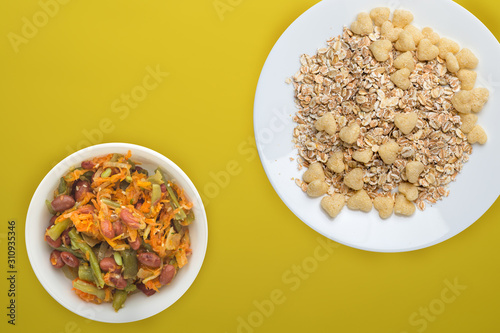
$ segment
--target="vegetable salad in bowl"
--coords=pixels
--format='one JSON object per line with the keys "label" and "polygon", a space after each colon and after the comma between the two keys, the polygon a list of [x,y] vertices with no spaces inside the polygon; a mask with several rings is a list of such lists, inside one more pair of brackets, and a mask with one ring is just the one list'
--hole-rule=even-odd
{"label": "vegetable salad in bowl", "polygon": [[82,300],[94,303],[111,302],[116,312],[124,306],[125,301],[129,295],[140,291],[150,297],[165,285],[169,285],[182,267],[186,265],[191,252],[189,230],[189,226],[194,220],[193,204],[186,197],[183,189],[169,180],[166,173],[159,167],[150,174],[131,159],[131,151],[124,155],[120,154],[109,154],[88,159],[82,162],[80,167],[72,168],[60,179],[59,184],[54,192],[54,198],[46,202],[48,210],[53,215],[44,235],[46,243],[53,248],[50,257],[51,264],[57,269],[61,269],[72,281],[73,290]]}

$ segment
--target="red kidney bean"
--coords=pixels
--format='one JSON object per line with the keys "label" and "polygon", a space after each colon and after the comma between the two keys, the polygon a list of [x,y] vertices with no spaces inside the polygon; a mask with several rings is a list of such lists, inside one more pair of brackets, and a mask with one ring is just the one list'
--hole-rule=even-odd
{"label": "red kidney bean", "polygon": [[75,202],[75,201],[72,196],[66,195],[61,195],[57,197],[51,202],[51,205],[54,211],[58,212],[62,212],[74,206]]}
{"label": "red kidney bean", "polygon": [[57,219],[57,215],[56,215],[52,216],[52,217],[49,222],[49,227],[53,225],[54,224],[56,219]]}
{"label": "red kidney bean", "polygon": [[130,246],[133,250],[137,250],[139,249],[141,245],[141,241],[139,237],[140,236],[138,236],[135,241],[131,241],[129,237],[128,240],[127,240]]}
{"label": "red kidney bean", "polygon": [[161,184],[160,186],[162,194],[163,193],[167,191],[167,188],[165,184]]}
{"label": "red kidney bean", "polygon": [[162,269],[162,270],[159,277],[159,281],[162,285],[166,285],[169,284],[175,275],[176,271],[175,267],[172,265],[165,265]]}
{"label": "red kidney bean", "polygon": [[126,209],[122,209],[120,212],[120,217],[122,220],[129,228],[134,229],[138,229],[140,226],[140,224],[130,211]]}
{"label": "red kidney bean", "polygon": [[111,239],[115,237],[115,232],[113,228],[113,226],[109,220],[105,219],[101,221],[101,230],[103,235],[107,238]]}
{"label": "red kidney bean", "polygon": [[137,288],[138,289],[143,292],[146,296],[150,296],[156,293],[156,291],[152,289],[148,289],[143,283],[139,282],[135,284]]}
{"label": "red kidney bean", "polygon": [[79,210],[81,214],[89,214],[95,212],[95,208],[91,205],[84,205],[86,206],[82,206]]}
{"label": "red kidney bean", "polygon": [[61,257],[61,252],[57,250],[53,250],[50,255],[50,261],[52,265],[56,268],[60,268],[64,266],[65,264]]}
{"label": "red kidney bean", "polygon": [[86,160],[88,161],[82,161],[81,166],[82,168],[86,169],[90,169],[94,168],[95,165],[94,162],[90,161]]}
{"label": "red kidney bean", "polygon": [[62,243],[67,246],[70,246],[71,242],[69,235],[69,230],[70,232],[71,228],[67,228],[61,235],[60,238],[62,239]]}
{"label": "red kidney bean", "polygon": [[117,222],[113,222],[113,229],[115,233],[115,236],[117,236],[123,233],[124,233],[124,229],[123,224],[119,221],[115,221]]}
{"label": "red kidney bean", "polygon": [[51,247],[56,248],[60,247],[62,242],[61,236],[54,241],[49,235],[45,235],[45,240]]}
{"label": "red kidney bean", "polygon": [[114,284],[117,289],[124,289],[127,285],[127,281],[123,278],[121,274],[113,273],[110,276],[109,280]]}
{"label": "red kidney bean", "polygon": [[62,260],[67,266],[72,267],[78,267],[79,265],[79,259],[71,253],[67,252],[61,252],[61,254],[60,255]]}
{"label": "red kidney bean", "polygon": [[84,198],[87,192],[90,192],[90,185],[88,181],[81,180],[77,180],[75,183],[75,193],[74,193],[76,201],[82,201]]}
{"label": "red kidney bean", "polygon": [[101,269],[106,272],[111,272],[119,270],[119,264],[118,266],[113,257],[106,257],[101,260],[99,264]]}
{"label": "red kidney bean", "polygon": [[159,256],[154,253],[148,252],[139,253],[137,257],[139,261],[140,262],[145,265],[152,268],[159,268],[161,265],[161,260]]}

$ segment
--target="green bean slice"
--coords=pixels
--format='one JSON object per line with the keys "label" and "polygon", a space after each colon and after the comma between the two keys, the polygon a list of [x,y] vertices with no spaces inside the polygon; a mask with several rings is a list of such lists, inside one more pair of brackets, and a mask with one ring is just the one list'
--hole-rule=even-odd
{"label": "green bean slice", "polygon": [[173,219],[172,222],[172,226],[173,224],[174,230],[178,233],[180,233],[182,229],[182,227],[181,223],[177,220]]}
{"label": "green bean slice", "polygon": [[192,210],[187,214],[186,219],[184,219],[181,223],[181,225],[186,226],[190,225],[194,220],[195,216],[193,211]]}
{"label": "green bean slice", "polygon": [[102,178],[106,178],[110,176],[112,171],[111,168],[107,168],[102,172],[100,177]]}
{"label": "green bean slice", "polygon": [[174,209],[180,209],[178,213],[175,215],[175,219],[179,220],[183,220],[187,217],[184,211],[178,202],[178,200],[177,196],[167,180],[166,174],[159,168],[155,170],[159,171],[166,186],[168,192],[171,199],[171,203]]}
{"label": "green bean slice", "polygon": [[135,291],[137,288],[135,284],[134,283],[130,283],[130,280],[129,283],[123,290],[129,293]]}
{"label": "green bean slice", "polygon": [[46,199],[45,203],[47,207],[50,214],[55,215],[56,213],[53,209],[51,203],[51,201],[47,200]]}
{"label": "green bean slice", "polygon": [[94,173],[93,171],[88,171],[86,172],[82,175],[80,177],[81,180],[85,180],[90,182],[92,179],[92,177]]}
{"label": "green bean slice", "polygon": [[116,313],[117,311],[123,307],[128,295],[128,294],[126,291],[122,290],[116,290],[114,294],[113,300],[113,304],[112,305]]}
{"label": "green bean slice", "polygon": [[61,268],[66,278],[73,280],[77,277],[78,277],[78,273],[76,268],[70,267],[66,265]]}
{"label": "green bean slice", "polygon": [[111,159],[110,158],[110,162],[117,162],[120,157],[123,156],[123,155],[115,153],[114,153]]}
{"label": "green bean slice", "polygon": [[106,242],[101,242],[101,243],[97,252],[97,258],[99,262],[104,258],[107,251],[109,247],[108,243]]}
{"label": "green bean slice", "polygon": [[101,289],[104,285],[104,279],[103,279],[99,263],[95,254],[91,247],[87,244],[85,242],[77,232],[74,228],[69,231],[69,236],[73,245],[79,249],[84,253],[87,258],[88,255],[89,260],[94,276],[96,280],[96,283]]}
{"label": "green bean slice", "polygon": [[67,183],[63,176],[62,178],[61,176],[58,188],[58,192],[59,194],[63,194],[66,193],[67,189]]}
{"label": "green bean slice", "polygon": [[72,254],[78,258],[81,259],[85,259],[84,255],[81,253],[65,246],[64,245],[57,248],[55,249],[61,252],[68,252]]}
{"label": "green bean slice", "polygon": [[136,251],[129,249],[122,251],[123,271],[123,276],[125,279],[134,278],[136,277],[138,270],[137,254]]}
{"label": "green bean slice", "polygon": [[113,251],[113,256],[115,261],[117,265],[122,266],[123,264],[122,258],[120,254],[120,253],[115,251],[114,253]]}
{"label": "green bean slice", "polygon": [[58,223],[53,225],[47,232],[47,233],[51,239],[55,241],[55,240],[59,238],[62,233],[72,224],[72,221],[68,218]]}
{"label": "green bean slice", "polygon": [[101,289],[100,289],[95,286],[94,285],[82,280],[74,280],[73,283],[73,287],[85,293],[97,296],[99,299],[103,300],[105,297],[105,290]]}
{"label": "green bean slice", "polygon": [[160,185],[156,184],[152,184],[152,185],[151,204],[153,205],[157,203],[157,202],[161,197],[161,189]]}
{"label": "green bean slice", "polygon": [[106,198],[101,198],[101,201],[105,204],[111,207],[115,208],[119,208],[122,206],[119,203]]}
{"label": "green bean slice", "polygon": [[134,162],[131,160],[126,160],[127,163],[131,165],[131,170],[135,170],[136,166]]}
{"label": "green bean slice", "polygon": [[151,176],[149,176],[147,180],[153,184],[160,184],[164,183],[164,180],[162,180],[162,175],[159,171],[158,168],[156,171],[155,169],[155,174]]}
{"label": "green bean slice", "polygon": [[95,282],[95,279],[92,270],[90,266],[86,264],[80,264],[78,268],[78,277],[82,280],[84,280],[90,282]]}
{"label": "green bean slice", "polygon": [[144,243],[143,242],[143,247],[149,252],[154,252],[154,251],[150,244]]}
{"label": "green bean slice", "polygon": [[120,182],[120,186],[119,184],[121,190],[125,191],[128,187],[130,184],[130,182],[128,182],[125,180],[124,180]]}

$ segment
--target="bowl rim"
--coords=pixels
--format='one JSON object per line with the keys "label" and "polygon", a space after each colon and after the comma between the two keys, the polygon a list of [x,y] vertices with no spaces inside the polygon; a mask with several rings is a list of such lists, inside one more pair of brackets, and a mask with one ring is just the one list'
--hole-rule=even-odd
{"label": "bowl rim", "polygon": [[[202,199],[197,189],[191,180],[184,171],[171,160],[165,156],[149,148],[135,144],[118,142],[110,142],[89,146],[72,153],[64,158],[49,170],[38,185],[30,201],[26,216],[25,225],[25,244],[30,265],[38,280],[48,294],[64,307],[74,313],[85,318],[96,321],[112,323],[123,323],[141,320],[151,317],[163,311],[175,303],[178,299],[184,295],[194,282],[202,267],[205,258],[208,245],[208,226],[206,212]],[[41,269],[41,264],[36,262],[35,257],[35,253],[36,249],[31,241],[35,235],[35,231],[31,231],[28,225],[37,216],[33,216],[40,210],[34,211],[34,204],[39,202],[41,196],[46,196],[45,189],[50,187],[45,183],[52,182],[52,177],[56,177],[67,171],[69,167],[77,165],[87,158],[92,156],[91,151],[107,149],[111,154],[115,149],[132,150],[132,157],[135,151],[140,152],[151,157],[152,159],[161,161],[164,165],[168,165],[168,172],[176,173],[176,178],[180,178],[188,185],[194,196],[190,198],[192,202],[195,202],[201,215],[197,214],[196,217],[201,229],[197,246],[197,258],[195,265],[182,282],[181,289],[172,295],[174,296],[165,300],[161,306],[145,313],[142,311],[138,316],[118,319],[118,317],[108,319],[96,317],[95,313],[90,314],[84,306],[79,306],[76,308],[68,301],[59,297],[53,290],[53,285],[45,278]],[[97,152],[95,156],[106,154]],[[82,304],[91,304],[83,301]],[[192,262],[191,259],[188,264]]]}

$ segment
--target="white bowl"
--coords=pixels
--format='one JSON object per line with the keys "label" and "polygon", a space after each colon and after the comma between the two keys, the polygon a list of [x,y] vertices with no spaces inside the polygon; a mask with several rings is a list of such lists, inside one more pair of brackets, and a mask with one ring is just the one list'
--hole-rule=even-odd
{"label": "white bowl", "polygon": [[[44,178],[33,195],[28,211],[26,222],[26,246],[30,262],[37,277],[48,293],[57,301],[69,310],[83,317],[102,322],[119,323],[131,322],[147,318],[156,314],[167,308],[175,302],[184,294],[194,281],[202,265],[206,252],[208,236],[207,218],[201,198],[195,187],[189,178],[179,167],[166,157],[150,149],[136,145],[123,143],[106,143],[85,148],[67,157],[55,166]],[[184,189],[187,196],[194,204],[195,221],[189,227],[191,242],[192,254],[188,259],[188,263],[178,273],[170,285],[161,288],[159,292],[149,297],[140,292],[132,295],[127,299],[123,308],[116,313],[109,302],[98,305],[81,300],[72,289],[71,281],[65,277],[62,271],[52,267],[49,257],[52,250],[44,240],[44,233],[51,217],[45,204],[45,200],[53,198],[53,192],[58,185],[59,180],[68,170],[72,166],[78,167],[82,161],[95,157],[111,153],[117,153],[126,154],[129,149],[132,153],[132,161],[142,162],[141,166],[152,172],[158,165],[170,176],[172,181]]]}

